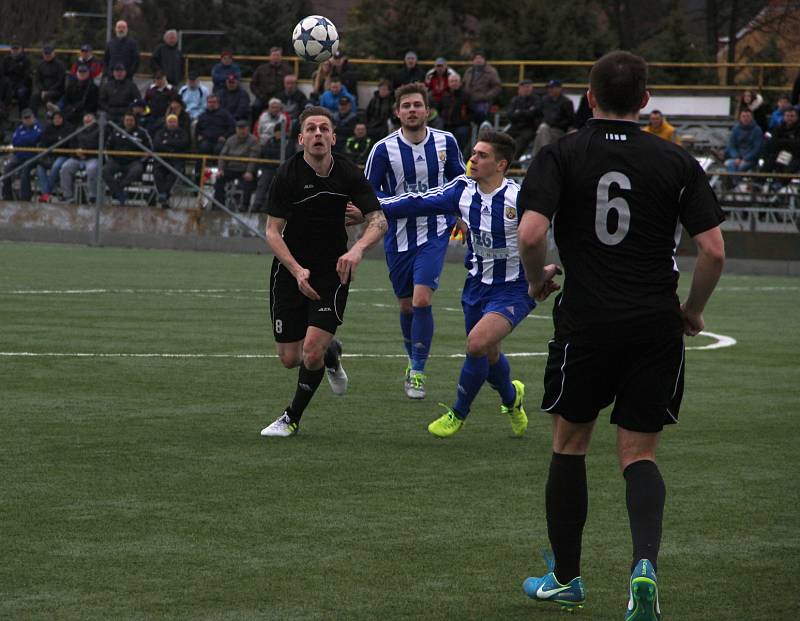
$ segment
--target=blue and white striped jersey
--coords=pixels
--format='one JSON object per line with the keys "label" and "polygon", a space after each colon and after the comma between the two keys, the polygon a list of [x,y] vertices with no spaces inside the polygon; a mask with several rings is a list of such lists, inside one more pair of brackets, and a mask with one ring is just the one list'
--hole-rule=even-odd
{"label": "blue and white striped jersey", "polygon": [[[400,130],[393,132],[375,144],[367,160],[365,174],[379,197],[393,196],[411,192],[423,192],[440,186],[466,172],[465,163],[454,137],[450,132],[427,128],[427,137],[419,144],[412,144],[404,138]],[[389,223],[389,228],[384,239],[385,252],[406,252],[425,244],[428,240],[449,234],[453,221],[443,216],[418,217],[416,213],[409,213],[407,217],[397,219]]]}
{"label": "blue and white striped jersey", "polygon": [[468,252],[465,258],[465,266],[469,271],[470,277],[478,278],[483,284],[496,284],[524,280],[525,276],[519,255],[517,233],[520,216],[516,204],[520,186],[512,180],[505,179],[499,188],[489,194],[482,193],[476,182],[465,175],[461,175],[447,184],[424,193],[408,194],[394,197],[378,198],[388,219],[401,218],[413,212],[423,215],[436,214],[449,214],[458,215],[469,225]]}

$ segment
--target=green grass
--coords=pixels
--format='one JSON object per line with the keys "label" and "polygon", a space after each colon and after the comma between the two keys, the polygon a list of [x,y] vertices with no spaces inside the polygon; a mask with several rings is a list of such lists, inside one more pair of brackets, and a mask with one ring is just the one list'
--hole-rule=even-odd
{"label": "green grass", "polygon": [[[512,373],[526,382],[531,426],[524,440],[513,439],[493,392],[485,386],[464,429],[449,442],[430,438],[424,427],[439,414],[436,401],[452,402],[460,359],[436,356],[429,362],[429,398],[411,403],[402,395],[403,358],[347,358],[351,391],[337,399],[324,384],[304,417],[301,433],[289,441],[266,441],[257,433],[288,404],[296,378],[273,358],[40,357],[0,356],[0,619],[561,619],[561,612],[525,599],[520,582],[544,569],[537,550],[547,545],[542,491],[549,458],[549,420],[538,412],[544,356],[513,357]],[[796,580],[800,549],[797,471],[800,279],[727,276],[706,312],[708,330],[738,339],[732,348],[687,352],[687,386],[679,426],[667,429],[660,448],[660,464],[669,489],[659,575],[665,620],[794,619],[800,609]],[[0,348],[1,352],[273,354],[265,291],[270,257],[14,244],[0,244]],[[615,463],[613,426],[599,424],[589,458],[590,508],[585,534],[583,570],[589,604],[576,618],[620,621],[625,604],[630,545],[622,479]],[[347,353],[401,354],[397,314],[383,263],[367,261],[354,285],[341,334]],[[436,301],[435,354],[458,354],[463,348],[463,318],[458,310],[463,268],[448,263]],[[507,352],[545,352],[551,322],[530,318],[508,339]],[[533,313],[549,317],[550,302]],[[699,336],[692,345],[712,343]]]}

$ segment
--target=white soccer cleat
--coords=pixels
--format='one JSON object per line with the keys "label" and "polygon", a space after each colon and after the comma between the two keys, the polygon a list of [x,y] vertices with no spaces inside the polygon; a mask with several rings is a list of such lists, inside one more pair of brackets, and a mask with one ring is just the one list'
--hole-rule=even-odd
{"label": "white soccer cleat", "polygon": [[268,426],[261,430],[260,435],[266,437],[289,437],[294,435],[298,432],[299,426],[298,424],[292,421],[288,414],[285,411],[281,416]]}
{"label": "white soccer cleat", "polygon": [[405,388],[406,396],[410,399],[418,400],[426,397],[425,383],[426,379],[426,375],[420,371],[410,370],[408,376],[408,378],[405,384]]}
{"label": "white soccer cleat", "polygon": [[345,394],[348,386],[348,377],[341,363],[342,346],[340,341],[333,339],[330,345],[329,349],[336,353],[336,365],[333,367],[326,367],[326,375],[333,393],[340,396]]}

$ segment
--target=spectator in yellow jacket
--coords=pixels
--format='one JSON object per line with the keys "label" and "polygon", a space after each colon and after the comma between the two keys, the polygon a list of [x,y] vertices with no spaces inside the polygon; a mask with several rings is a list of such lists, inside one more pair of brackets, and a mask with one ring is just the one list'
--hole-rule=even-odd
{"label": "spectator in yellow jacket", "polygon": [[661,111],[657,110],[650,111],[648,124],[643,129],[643,130],[670,142],[680,145],[681,141],[675,129],[664,117]]}

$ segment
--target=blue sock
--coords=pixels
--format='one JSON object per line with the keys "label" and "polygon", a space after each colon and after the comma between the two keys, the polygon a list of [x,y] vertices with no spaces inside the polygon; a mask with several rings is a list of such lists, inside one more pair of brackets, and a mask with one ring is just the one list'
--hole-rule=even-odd
{"label": "blue sock", "polygon": [[510,366],[507,359],[501,352],[498,361],[494,364],[489,366],[487,379],[492,388],[498,392],[504,405],[508,407],[512,406],[516,398],[516,390],[511,381],[510,370]]}
{"label": "blue sock", "polygon": [[412,357],[411,332],[413,317],[413,313],[406,313],[400,312],[400,323],[404,341],[404,344],[410,361]]}
{"label": "blue sock", "polygon": [[419,307],[414,306],[413,309],[413,320],[411,328],[411,337],[412,351],[411,355],[412,363],[412,369],[418,371],[423,371],[430,352],[434,329],[434,323],[431,306]]}
{"label": "blue sock", "polygon": [[470,410],[471,404],[474,400],[484,382],[486,381],[489,369],[488,357],[484,356],[480,357],[472,357],[468,355],[462,367],[458,385],[456,402],[453,408],[454,413],[462,420],[466,418]]}

